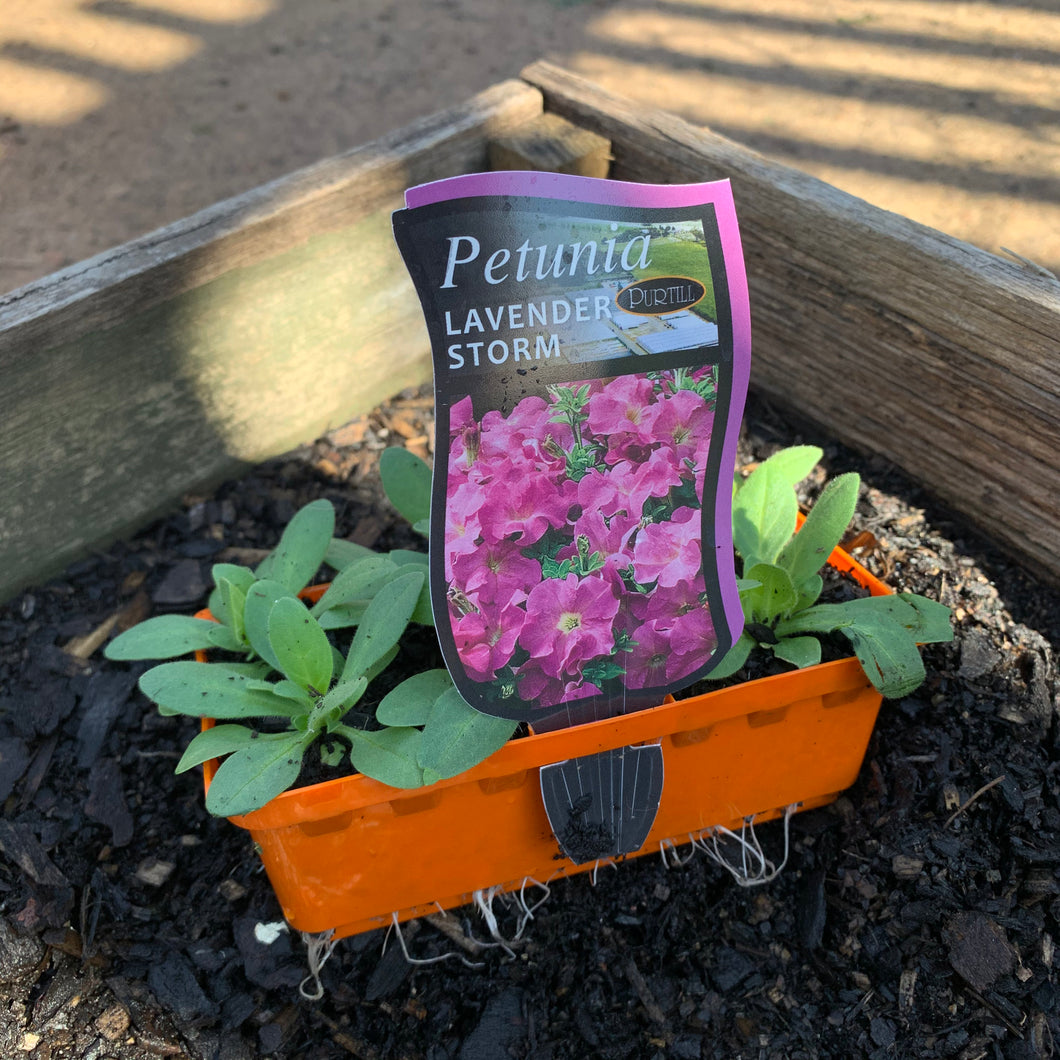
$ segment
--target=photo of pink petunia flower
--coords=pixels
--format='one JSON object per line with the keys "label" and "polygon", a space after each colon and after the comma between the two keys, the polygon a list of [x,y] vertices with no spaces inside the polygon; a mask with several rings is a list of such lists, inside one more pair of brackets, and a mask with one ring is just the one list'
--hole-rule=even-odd
{"label": "photo of pink petunia flower", "polygon": [[473,394],[451,406],[444,547],[444,567],[453,642],[468,679],[541,710],[594,695],[621,695],[622,689],[671,688],[706,664],[717,643],[706,598],[701,536],[703,476],[713,421],[713,367],[707,366],[551,385],[544,396],[526,396],[505,414],[495,408],[477,415]]}

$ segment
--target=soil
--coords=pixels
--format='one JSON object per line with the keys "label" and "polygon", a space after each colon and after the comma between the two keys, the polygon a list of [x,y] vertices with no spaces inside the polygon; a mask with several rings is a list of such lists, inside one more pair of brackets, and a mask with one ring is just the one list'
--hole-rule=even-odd
{"label": "soil", "polygon": [[[297,506],[319,496],[337,503],[340,533],[382,548],[409,542],[379,499],[373,468],[383,445],[431,436],[430,399],[413,394],[185,505],[134,538],[74,565],[60,579],[25,592],[0,612],[0,1055],[38,1060],[145,1060],[149,1057],[461,1060],[600,1058],[1046,1058],[1060,1040],[1056,942],[1060,935],[1060,746],[1055,648],[1060,639],[1060,598],[881,460],[861,458],[759,403],[751,408],[740,456],[746,463],[794,441],[824,444],[827,474],[857,469],[864,479],[857,517],[862,561],[896,587],[937,596],[954,609],[956,641],[923,648],[929,681],[909,699],[885,703],[858,782],[833,805],[793,817],[788,865],[766,886],[747,889],[700,853],[679,867],[652,856],[557,883],[509,949],[481,945],[489,933],[471,908],[405,925],[401,945],[380,930],[340,942],[321,973],[322,999],[299,997],[308,959],[305,943],[282,929],[279,909],[244,832],[204,813],[198,771],[176,777],[171,771],[195,724],[158,715],[135,689],[136,667],[103,661],[100,646],[114,631],[153,613],[202,607],[209,564],[219,558],[252,559],[273,544]],[[767,855],[780,861],[784,827],[776,821],[758,830]],[[500,930],[513,939],[520,911],[496,904]]]}

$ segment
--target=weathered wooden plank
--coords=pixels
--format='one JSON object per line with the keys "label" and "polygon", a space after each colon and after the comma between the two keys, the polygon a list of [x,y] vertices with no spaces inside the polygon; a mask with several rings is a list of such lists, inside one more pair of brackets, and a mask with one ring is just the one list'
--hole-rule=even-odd
{"label": "weathered wooden plank", "polygon": [[536,63],[522,75],[544,93],[547,109],[612,139],[614,179],[666,183],[731,178],[741,226],[751,293],[754,348],[752,386],[825,426],[829,433],[858,447],[883,454],[1027,560],[1060,578],[1060,283],[866,202],[663,112],[633,104],[550,64]]}
{"label": "weathered wooden plank", "polygon": [[172,506],[182,494],[337,426],[407,385],[430,379],[428,345],[417,300],[390,234],[389,216],[410,184],[485,168],[489,141],[541,113],[541,94],[521,82],[507,82],[456,107],[370,144],[247,193],[0,298],[0,348],[5,412],[0,419],[0,599],[62,567],[72,559]]}

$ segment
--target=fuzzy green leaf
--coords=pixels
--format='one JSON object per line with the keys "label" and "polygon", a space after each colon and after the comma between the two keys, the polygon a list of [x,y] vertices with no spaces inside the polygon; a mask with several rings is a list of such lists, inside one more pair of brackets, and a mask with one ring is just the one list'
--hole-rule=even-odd
{"label": "fuzzy green leaf", "polygon": [[222,763],[209,787],[206,798],[206,809],[215,816],[233,816],[248,813],[260,808],[293,785],[297,779],[301,768],[302,754],[313,738],[310,734],[298,732],[287,732],[276,734],[260,734],[247,746],[233,753]]}
{"label": "fuzzy green leaf", "polygon": [[424,583],[412,615],[410,621],[422,625],[435,625],[431,603],[429,579],[429,560],[427,555],[420,552],[404,550],[392,550],[389,554],[390,559],[407,573],[409,569],[422,569],[425,577]]}
{"label": "fuzzy green leaf", "polygon": [[214,603],[219,603],[221,613],[213,612],[213,604],[211,610],[216,618],[231,630],[236,641],[242,645],[246,644],[244,617],[246,597],[245,591],[239,586],[225,578],[220,578],[216,591],[217,599]]}
{"label": "fuzzy green leaf", "polygon": [[773,653],[777,658],[790,663],[798,668],[804,668],[816,665],[821,661],[821,645],[819,640],[812,636],[795,636],[780,639],[777,644],[773,646]]}
{"label": "fuzzy green leaf", "polygon": [[284,675],[300,687],[323,695],[331,685],[333,661],[331,646],[324,631],[301,601],[283,597],[276,601],[269,614],[268,625],[269,643]]}
{"label": "fuzzy green leaf", "polygon": [[924,680],[925,672],[917,645],[918,635],[922,622],[918,608],[900,596],[865,597],[843,603],[818,605],[777,624],[776,631],[780,637],[809,632],[839,632],[849,639],[868,678],[881,693],[889,698],[899,698],[910,693]]}
{"label": "fuzzy green leaf", "polygon": [[822,492],[799,531],[786,543],[777,560],[778,565],[788,571],[794,584],[799,586],[821,569],[834,549],[840,542],[853,516],[857,501],[860,479],[856,473],[846,473],[831,480]]}
{"label": "fuzzy green leaf", "polygon": [[267,579],[256,582],[248,592],[244,612],[245,635],[251,648],[274,669],[280,669],[279,663],[270,643],[268,633],[269,616],[274,605],[280,599],[298,599],[284,584]]}
{"label": "fuzzy green leaf", "polygon": [[751,651],[755,646],[755,641],[748,633],[743,632],[739,638],[711,671],[705,676],[710,680],[719,680],[730,677],[744,666]]}
{"label": "fuzzy green leaf", "polygon": [[768,467],[771,474],[793,488],[809,475],[816,465],[822,458],[823,452],[819,447],[811,445],[801,445],[788,447],[778,451],[765,460],[759,467]]}
{"label": "fuzzy green leaf", "polygon": [[422,768],[444,778],[453,777],[473,767],[504,745],[511,737],[517,726],[517,722],[480,713],[465,702],[455,687],[444,693],[435,701],[423,731],[423,739],[419,754],[419,763]]}
{"label": "fuzzy green leaf", "polygon": [[233,641],[227,628],[209,620],[175,615],[164,615],[148,619],[121,634],[106,646],[104,654],[110,660],[130,661],[174,658],[198,650],[217,648],[232,650]]}
{"label": "fuzzy green leaf", "polygon": [[323,629],[330,630],[354,627],[360,624],[370,601],[359,601],[351,604],[337,605],[320,614],[318,619]]}
{"label": "fuzzy green leaf", "polygon": [[897,597],[917,612],[917,621],[915,625],[907,625],[918,643],[938,643],[951,642],[954,637],[952,622],[952,614],[949,608],[941,603],[919,595],[901,592]]}
{"label": "fuzzy green leaf", "polygon": [[752,473],[739,491],[733,503],[733,527],[734,545],[742,558],[744,576],[749,576],[749,568],[759,563],[773,563],[795,529],[798,510],[797,497],[788,483],[771,469],[766,461]]}
{"label": "fuzzy green leaf", "polygon": [[453,683],[447,669],[432,669],[412,676],[403,681],[384,697],[376,711],[376,718],[382,724],[390,726],[421,726],[426,724],[435,701],[444,693],[453,688]]}
{"label": "fuzzy green leaf", "polygon": [[228,603],[221,594],[221,583],[223,579],[240,589],[244,596],[255,580],[254,574],[249,568],[239,565],[223,563],[213,564],[211,571],[214,587],[208,599],[208,607],[214,618],[236,631],[236,627],[228,610]]}
{"label": "fuzzy green leaf", "polygon": [[261,680],[248,682],[248,688],[257,691],[264,691],[297,704],[304,712],[313,708],[313,698],[307,691],[292,681],[286,680],[275,682]]}
{"label": "fuzzy green leaf", "polygon": [[926,672],[915,641],[906,629],[895,622],[883,618],[846,627],[841,632],[849,639],[866,674],[874,686],[887,698],[898,699],[910,694],[923,682]]}
{"label": "fuzzy green leaf", "polygon": [[340,682],[323,697],[319,704],[318,709],[325,713],[339,708],[343,714],[357,703],[368,686],[368,679],[362,676],[350,681]]}
{"label": "fuzzy green leaf", "polygon": [[399,569],[388,557],[373,554],[358,560],[341,570],[328,589],[312,608],[312,614],[319,619],[329,608],[360,602],[366,605]]}
{"label": "fuzzy green leaf", "polygon": [[245,593],[257,578],[250,568],[242,565],[223,563],[217,563],[212,566],[210,573],[216,587],[223,578],[242,589]]}
{"label": "fuzzy green leaf", "polygon": [[431,496],[431,469],[423,460],[402,447],[391,447],[384,450],[380,457],[379,470],[384,489],[392,504],[403,517],[414,526],[422,520],[429,520]]}
{"label": "fuzzy green leaf", "polygon": [[359,560],[376,554],[372,549],[354,542],[339,538],[333,538],[329,544],[325,552],[324,562],[337,571],[341,571],[351,564]]}
{"label": "fuzzy green leaf", "polygon": [[165,712],[192,716],[225,719],[291,716],[296,706],[277,695],[247,686],[254,679],[220,666],[190,662],[165,663],[145,672],[138,681],[140,689]]}
{"label": "fuzzy green leaf", "polygon": [[189,744],[175,769],[178,774],[212,759],[232,753],[249,744],[256,736],[255,732],[245,726],[236,724],[221,724],[197,734]]}
{"label": "fuzzy green leaf", "polygon": [[791,611],[795,613],[806,609],[814,605],[823,591],[823,578],[817,574],[813,574],[796,587],[797,591],[797,600]]}
{"label": "fuzzy green leaf", "polygon": [[399,649],[399,645],[394,645],[368,668],[364,675],[370,683],[373,680],[387,668],[397,656]]}
{"label": "fuzzy green leaf", "polygon": [[388,587],[387,592],[374,598],[366,610],[353,639],[342,676],[343,681],[364,674],[396,646],[407,627],[423,585],[424,577],[421,572],[412,572],[395,579]]}
{"label": "fuzzy green leaf", "polygon": [[333,505],[328,500],[318,500],[305,505],[288,523],[276,548],[258,567],[255,573],[259,579],[266,579],[278,582],[295,594],[306,586],[322,564],[331,544],[334,531],[335,515]]}
{"label": "fuzzy green leaf", "polygon": [[758,586],[741,594],[741,601],[747,621],[771,624],[781,615],[793,608],[797,599],[797,594],[789,576],[781,567],[765,563],[758,563],[746,572],[750,580],[758,582]]}
{"label": "fuzzy green leaf", "polygon": [[396,788],[415,788],[423,786],[423,774],[417,760],[422,738],[421,730],[414,728],[391,727],[376,731],[362,731],[345,728],[341,731],[351,742],[350,758],[354,767],[365,775]]}

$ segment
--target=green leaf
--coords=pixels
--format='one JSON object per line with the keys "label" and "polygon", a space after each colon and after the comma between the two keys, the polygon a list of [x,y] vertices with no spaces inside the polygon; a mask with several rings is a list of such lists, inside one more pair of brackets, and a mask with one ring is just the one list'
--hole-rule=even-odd
{"label": "green leaf", "polygon": [[924,680],[925,672],[917,644],[922,626],[930,626],[929,632],[943,633],[939,612],[929,606],[923,608],[930,617],[922,618],[920,597],[916,604],[900,596],[888,595],[862,598],[837,604],[818,605],[777,624],[776,631],[779,637],[808,632],[839,632],[849,639],[868,678],[881,693],[889,698],[900,698],[910,693]]}
{"label": "green leaf", "polygon": [[822,455],[822,450],[813,446],[796,446],[780,450],[758,466],[735,491],[733,503],[733,522],[734,544],[744,561],[744,571],[758,562],[774,563],[780,551],[795,530],[798,508],[794,487],[809,474]]}
{"label": "green leaf", "polygon": [[774,656],[799,668],[804,668],[816,665],[821,661],[821,645],[819,640],[812,636],[797,636],[782,638],[772,648]]}
{"label": "green leaf", "polygon": [[352,642],[342,676],[344,681],[367,672],[397,645],[409,622],[424,582],[424,574],[414,571],[397,578],[389,585],[386,593],[373,599],[366,610]]}
{"label": "green leaf", "polygon": [[777,563],[789,573],[795,585],[801,585],[821,569],[834,549],[840,542],[853,516],[857,501],[860,479],[856,473],[846,473],[831,480],[824,489],[799,531],[789,540],[780,552]]}
{"label": "green leaf", "polygon": [[264,691],[295,703],[304,711],[312,709],[314,701],[311,695],[304,689],[290,680],[282,680],[274,683],[265,680],[248,682],[248,688],[257,691]]}
{"label": "green leaf", "polygon": [[246,677],[251,682],[263,679],[269,675],[272,670],[267,663],[259,660],[248,662],[236,662],[225,660],[212,661],[207,665],[216,670],[225,670]]}
{"label": "green leaf", "polygon": [[389,726],[420,726],[425,725],[435,701],[444,693],[453,688],[453,683],[447,669],[432,669],[412,676],[403,681],[384,697],[376,711],[376,718],[381,724]]}
{"label": "green leaf", "polygon": [[730,677],[743,667],[751,651],[755,646],[755,641],[748,633],[743,632],[739,638],[711,671],[705,676],[709,680],[719,680]]}
{"label": "green leaf", "polygon": [[350,755],[353,766],[365,775],[396,788],[416,788],[423,786],[423,774],[417,760],[422,737],[421,730],[414,728],[393,727],[371,732],[344,728],[341,733],[351,741]]}
{"label": "green leaf", "polygon": [[279,663],[269,641],[268,630],[269,617],[274,604],[281,599],[298,599],[284,584],[266,579],[255,583],[247,594],[244,616],[246,638],[252,649],[274,669],[280,669]]}
{"label": "green leaf", "polygon": [[769,624],[794,607],[797,599],[797,593],[787,572],[778,566],[766,563],[757,563],[746,573],[750,579],[759,583],[757,587],[741,594],[741,602],[748,621]]}
{"label": "green leaf", "polygon": [[330,608],[357,602],[366,605],[399,569],[395,563],[387,557],[373,554],[358,560],[341,570],[328,589],[312,608],[312,614],[319,619]]}
{"label": "green leaf", "polygon": [[364,675],[370,683],[373,680],[387,668],[397,656],[400,647],[396,645],[392,647],[377,660],[365,671]]}
{"label": "green leaf", "polygon": [[221,579],[223,578],[242,589],[245,594],[256,579],[254,572],[249,568],[242,565],[223,563],[217,563],[212,566],[211,573],[215,586],[219,585]]}
{"label": "green leaf", "polygon": [[352,680],[338,683],[321,700],[317,709],[324,713],[340,709],[343,715],[358,702],[368,685],[368,679],[362,676]]}
{"label": "green leaf", "polygon": [[244,591],[238,586],[222,577],[219,581],[215,593],[211,595],[210,609],[215,618],[231,631],[234,641],[242,646],[245,642],[244,615],[246,597]]}
{"label": "green leaf", "polygon": [[939,602],[916,594],[900,593],[897,597],[916,611],[918,620],[916,626],[907,626],[919,643],[940,643],[951,642],[954,637],[951,609]]}
{"label": "green leaf", "polygon": [[214,618],[235,630],[235,626],[227,609],[227,601],[222,597],[221,586],[222,579],[241,589],[243,596],[255,580],[254,573],[248,568],[240,565],[219,563],[212,566],[211,574],[215,587],[209,596],[208,607]]}
{"label": "green leaf", "polygon": [[429,520],[431,496],[431,469],[423,460],[402,447],[391,447],[384,450],[380,457],[379,470],[384,489],[392,504],[403,517],[414,526],[422,520]]}
{"label": "green leaf", "polygon": [[178,774],[204,762],[232,753],[249,744],[256,736],[253,730],[238,724],[224,724],[215,726],[198,734],[189,744],[174,771]]}
{"label": "green leaf", "polygon": [[434,626],[434,618],[431,603],[430,589],[428,572],[429,564],[428,556],[424,553],[404,550],[392,550],[389,554],[389,558],[401,568],[422,568],[425,576],[423,587],[410,621],[422,625]]}
{"label": "green leaf", "polygon": [[341,571],[351,564],[359,560],[376,554],[372,549],[348,540],[337,538],[333,538],[325,551],[324,562],[337,571]]}
{"label": "green leaf", "polygon": [[225,627],[209,620],[173,615],[164,615],[145,620],[117,637],[106,646],[104,654],[108,659],[122,661],[175,658],[193,651],[221,647],[227,649],[228,645],[223,643]]}
{"label": "green leaf", "polygon": [[887,698],[898,699],[911,693],[924,681],[926,672],[915,641],[906,629],[895,622],[884,619],[842,628],[841,632],[849,639],[862,666],[871,683]]}
{"label": "green leaf", "polygon": [[345,749],[341,744],[336,741],[330,747],[321,745],[320,750],[320,756],[322,764],[331,767],[336,767],[340,765],[346,753]]}
{"label": "green leaf", "polygon": [[823,450],[816,446],[808,445],[800,445],[778,450],[758,467],[768,467],[771,475],[786,483],[793,488],[809,475],[823,456]]}
{"label": "green leaf", "polygon": [[814,605],[823,591],[823,578],[817,574],[813,574],[796,587],[797,591],[797,600],[790,612],[795,613],[806,609]]}
{"label": "green leaf", "polygon": [[749,477],[733,501],[733,529],[734,545],[742,558],[744,576],[749,576],[749,568],[759,563],[773,563],[795,529],[798,510],[797,497],[788,483],[769,469],[767,462],[758,467]]}
{"label": "green leaf", "polygon": [[284,675],[300,687],[323,695],[331,685],[333,662],[331,646],[324,631],[302,602],[291,598],[283,598],[276,601],[270,612],[268,622],[268,636],[270,645]]}
{"label": "green leaf", "polygon": [[301,508],[286,527],[276,548],[256,569],[257,579],[277,581],[295,594],[306,586],[322,564],[332,542],[335,519],[334,508],[329,500],[317,500]]}
{"label": "green leaf", "polygon": [[318,619],[323,629],[330,630],[353,627],[359,625],[370,601],[360,601],[356,603],[336,606],[322,613]]}
{"label": "green leaf", "polygon": [[260,808],[293,785],[297,780],[301,767],[302,754],[312,739],[312,735],[298,732],[288,732],[276,734],[258,734],[248,746],[233,753],[222,763],[209,787],[206,798],[206,809],[215,816],[233,816],[248,813]]}
{"label": "green leaf", "polygon": [[504,745],[516,730],[517,723],[509,719],[499,718],[480,713],[465,702],[455,687],[440,696],[435,702],[423,731],[423,738],[419,754],[419,764],[426,771],[430,771],[443,778],[453,777],[473,767]]}
{"label": "green leaf", "polygon": [[261,717],[291,716],[295,708],[291,703],[271,693],[247,686],[255,680],[224,667],[194,662],[171,662],[152,668],[140,677],[139,686],[146,696],[167,712],[192,716],[226,719]]}

